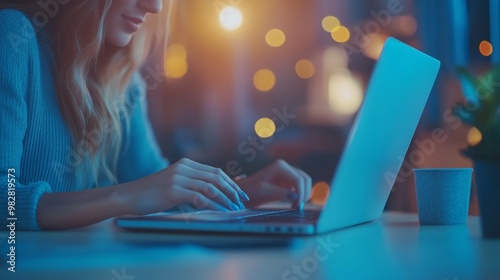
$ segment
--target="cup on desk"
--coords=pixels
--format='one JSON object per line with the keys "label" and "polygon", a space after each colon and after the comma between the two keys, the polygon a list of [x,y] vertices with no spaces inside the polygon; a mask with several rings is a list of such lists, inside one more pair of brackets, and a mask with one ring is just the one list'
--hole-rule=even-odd
{"label": "cup on desk", "polygon": [[423,168],[421,169],[414,169],[417,203],[419,220],[421,225],[456,225],[465,224],[467,220],[471,187],[472,173],[473,168]]}

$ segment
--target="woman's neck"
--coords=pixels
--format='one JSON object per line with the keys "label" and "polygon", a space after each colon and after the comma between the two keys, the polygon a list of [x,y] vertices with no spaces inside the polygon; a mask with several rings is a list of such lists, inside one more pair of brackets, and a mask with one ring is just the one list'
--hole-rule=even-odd
{"label": "woman's neck", "polygon": [[103,61],[106,61],[120,50],[120,48],[107,43],[105,43],[101,54],[100,57]]}

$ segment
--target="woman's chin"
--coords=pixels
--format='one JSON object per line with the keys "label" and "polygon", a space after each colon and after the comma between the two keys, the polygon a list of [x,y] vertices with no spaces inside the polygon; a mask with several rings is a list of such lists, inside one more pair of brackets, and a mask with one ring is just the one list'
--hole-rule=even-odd
{"label": "woman's chin", "polygon": [[115,47],[123,47],[127,46],[130,42],[132,38],[132,34],[116,34],[116,33],[106,38],[106,43]]}

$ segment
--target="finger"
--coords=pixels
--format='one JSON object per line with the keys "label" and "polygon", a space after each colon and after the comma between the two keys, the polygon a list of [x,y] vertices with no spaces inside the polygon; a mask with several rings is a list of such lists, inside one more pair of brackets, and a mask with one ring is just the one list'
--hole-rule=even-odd
{"label": "finger", "polygon": [[216,175],[221,176],[223,180],[227,183],[236,191],[240,198],[246,201],[249,201],[249,198],[247,194],[243,191],[241,189],[231,178],[224,173],[221,169],[206,165],[187,159],[186,164],[187,164],[193,168],[207,172],[212,173]]}
{"label": "finger", "polygon": [[211,200],[225,207],[229,210],[238,211],[243,209],[235,204],[225,195],[216,187],[212,184],[208,182],[203,181],[180,175],[175,183],[175,184],[188,189],[201,193],[206,197]]}
{"label": "finger", "polygon": [[199,210],[209,210],[222,211],[226,212],[229,210],[206,197],[201,193],[184,188],[185,187],[178,186],[178,190],[177,190],[176,194],[181,203],[188,203],[192,205]]}
{"label": "finger", "polygon": [[178,166],[178,173],[183,175],[183,176],[211,183],[220,190],[230,199],[231,199],[233,203],[241,207],[243,205],[236,191],[224,180],[219,176],[213,173],[193,168],[190,166],[181,163]]}
{"label": "finger", "polygon": [[185,159],[184,164],[185,164],[195,169],[207,172],[212,173],[218,176],[221,176],[224,181],[236,191],[240,198],[246,201],[249,201],[249,198],[247,194],[241,190],[241,188],[221,170],[221,169],[206,165],[187,159]]}
{"label": "finger", "polygon": [[298,198],[292,205],[293,208],[299,209],[303,209],[303,204],[305,197],[305,183],[301,175],[291,166],[283,160],[276,161],[276,169],[277,173],[275,175],[280,181],[284,181],[288,186],[294,186],[297,194]]}
{"label": "finger", "polygon": [[300,176],[300,182],[296,190],[298,197],[292,204],[292,208],[300,210],[302,210],[304,206],[304,199],[306,199],[306,197],[304,193],[304,181]]}
{"label": "finger", "polygon": [[305,179],[305,202],[309,201],[312,191],[312,178],[306,173],[302,170],[298,168],[295,168],[298,173]]}

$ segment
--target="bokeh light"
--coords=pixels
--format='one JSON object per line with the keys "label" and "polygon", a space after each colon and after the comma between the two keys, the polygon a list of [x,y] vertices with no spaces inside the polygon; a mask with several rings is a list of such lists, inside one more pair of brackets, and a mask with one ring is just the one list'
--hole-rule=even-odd
{"label": "bokeh light", "polygon": [[172,57],[179,57],[185,59],[187,58],[187,52],[184,46],[180,44],[173,44],[168,47],[166,52],[167,56]]}
{"label": "bokeh light", "polygon": [[265,92],[270,90],[274,87],[276,80],[275,74],[272,71],[268,69],[262,69],[258,71],[257,71],[254,76],[254,86],[259,90]]}
{"label": "bokeh light", "polygon": [[340,23],[339,19],[334,16],[327,16],[322,19],[322,27],[326,32],[330,33],[340,27]]}
{"label": "bokeh light", "polygon": [[329,101],[331,109],[335,112],[342,115],[350,115],[356,112],[359,108],[361,104],[363,99],[363,95],[361,86],[359,82],[354,79],[351,75],[342,73],[343,74],[333,74],[329,79],[328,87],[329,95]]}
{"label": "bokeh light", "polygon": [[283,45],[286,39],[286,37],[283,31],[279,29],[270,29],[266,34],[265,39],[268,44],[273,47],[278,47]]}
{"label": "bokeh light", "polygon": [[468,143],[470,146],[474,146],[480,143],[482,139],[482,135],[480,131],[475,127],[473,127],[468,131],[467,136]]}
{"label": "bokeh light", "polygon": [[479,50],[482,55],[485,56],[489,56],[491,55],[493,51],[493,47],[491,43],[485,40],[484,40],[480,43],[479,48]]}
{"label": "bokeh light", "polygon": [[343,43],[348,41],[350,37],[350,32],[348,28],[344,26],[339,26],[339,27],[332,30],[331,35],[334,41],[338,42],[339,43]]}
{"label": "bokeh light", "polygon": [[296,63],[295,68],[297,75],[301,78],[306,79],[312,77],[315,73],[315,67],[313,63],[309,60],[307,59],[303,59],[301,60],[300,60]]}
{"label": "bokeh light", "polygon": [[237,8],[232,6],[227,6],[222,9],[221,10],[219,16],[219,21],[222,27],[227,30],[235,30],[239,28],[242,24],[243,18],[241,11]]}
{"label": "bokeh light", "polygon": [[385,42],[387,38],[387,36],[383,34],[377,34],[372,36],[371,35],[370,41],[369,39],[367,46],[363,48],[362,49],[363,54],[370,58],[377,61],[381,53]]}
{"label": "bokeh light", "polygon": [[416,32],[418,27],[416,19],[413,16],[409,15],[405,15],[395,18],[395,25],[397,25],[402,34],[408,36],[414,35]]}
{"label": "bokeh light", "polygon": [[314,204],[323,206],[326,202],[328,198],[330,189],[328,183],[324,182],[319,182],[313,185],[310,201]]}
{"label": "bokeh light", "polygon": [[276,128],[275,124],[272,119],[266,118],[260,118],[255,124],[254,128],[257,135],[262,138],[268,138],[274,135]]}
{"label": "bokeh light", "polygon": [[181,78],[188,72],[187,54],[186,50],[183,45],[177,44],[173,44],[167,48],[165,56],[164,67],[167,78]]}

